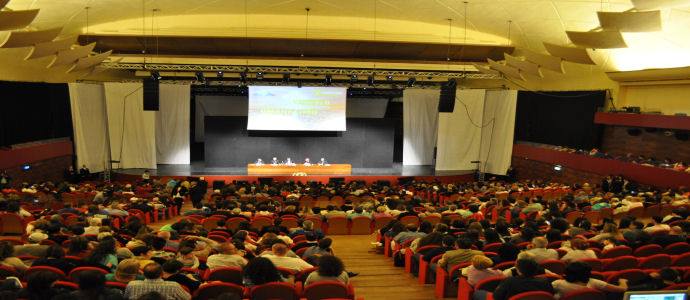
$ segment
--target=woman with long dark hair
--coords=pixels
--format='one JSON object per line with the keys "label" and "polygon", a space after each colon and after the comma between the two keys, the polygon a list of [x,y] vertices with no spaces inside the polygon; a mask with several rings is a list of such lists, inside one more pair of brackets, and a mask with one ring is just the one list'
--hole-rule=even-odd
{"label": "woman with long dark hair", "polygon": [[247,264],[244,269],[244,286],[250,286],[259,285],[271,282],[280,282],[285,281],[281,274],[275,266],[269,259],[262,257],[256,257]]}
{"label": "woman with long dark hair", "polygon": [[117,266],[118,262],[116,254],[116,240],[112,237],[107,237],[101,240],[89,256],[84,259],[89,264],[101,266],[105,267],[111,271],[115,271]]}
{"label": "woman with long dark hair", "polygon": [[338,257],[331,255],[325,255],[320,257],[319,262],[319,268],[317,271],[310,273],[305,282],[305,287],[311,284],[316,282],[327,281],[336,281],[345,284],[349,284],[349,278],[348,274],[345,270],[344,264]]}

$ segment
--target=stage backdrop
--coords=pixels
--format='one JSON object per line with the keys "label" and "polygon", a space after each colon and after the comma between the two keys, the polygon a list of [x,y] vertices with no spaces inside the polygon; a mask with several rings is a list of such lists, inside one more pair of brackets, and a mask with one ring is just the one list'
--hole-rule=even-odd
{"label": "stage backdrop", "polygon": [[391,168],[393,161],[393,152],[394,124],[388,119],[375,119],[347,118],[347,132],[250,132],[246,131],[247,117],[218,117],[206,116],[205,121],[205,162],[207,167],[243,167],[259,158],[268,161],[274,156],[282,160],[289,156],[297,163],[301,163],[305,157],[309,157],[314,162],[324,156],[330,163],[339,163],[350,164],[355,168]]}

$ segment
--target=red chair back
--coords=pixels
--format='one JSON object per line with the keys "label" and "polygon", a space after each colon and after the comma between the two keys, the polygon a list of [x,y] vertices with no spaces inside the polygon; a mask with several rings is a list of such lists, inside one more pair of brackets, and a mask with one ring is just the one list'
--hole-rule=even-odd
{"label": "red chair back", "polygon": [[626,270],[615,272],[608,276],[606,281],[613,284],[618,284],[619,279],[623,278],[631,282],[639,282],[647,278],[647,274],[641,270],[637,269],[629,269],[631,270]]}
{"label": "red chair back", "polygon": [[374,230],[376,230],[380,229],[386,225],[391,221],[395,219],[393,217],[385,216],[384,217],[380,217],[374,218]]}
{"label": "red chair back", "polygon": [[246,221],[246,219],[241,217],[233,217],[229,219],[228,219],[225,224],[226,228],[233,230],[237,230],[238,227],[241,222]]}
{"label": "red chair back", "polygon": [[482,250],[484,252],[498,252],[499,248],[504,244],[501,243],[492,243],[484,245],[484,246]]}
{"label": "red chair back", "polygon": [[351,219],[351,221],[350,234],[357,235],[366,235],[371,234],[372,221],[371,218],[363,216],[358,216]]}
{"label": "red chair back", "polygon": [[690,253],[685,253],[675,257],[672,262],[672,265],[678,267],[690,267]]}
{"label": "red chair back", "polygon": [[504,276],[493,276],[495,277],[490,277],[482,280],[476,283],[474,287],[475,290],[484,290],[490,292],[494,292],[494,291],[498,286],[505,278]]}
{"label": "red chair back", "polygon": [[208,283],[199,287],[194,294],[193,299],[198,300],[206,300],[215,299],[219,295],[225,293],[231,293],[237,295],[241,299],[244,294],[244,288],[241,286],[236,284],[223,282],[211,282],[213,283]]}
{"label": "red chair back", "polygon": [[299,227],[299,220],[293,217],[281,217],[281,226],[283,226],[289,229],[291,228],[295,228]]}
{"label": "red chair back", "polygon": [[68,275],[69,278],[74,282],[78,282],[80,274],[87,271],[95,271],[103,274],[104,275],[108,275],[106,274],[110,273],[101,268],[95,267],[77,267],[72,270]]}
{"label": "red chair back", "polygon": [[638,267],[641,269],[659,269],[667,267],[671,265],[673,260],[671,256],[666,254],[657,254],[646,257],[640,258]]}
{"label": "red chair back", "polygon": [[594,289],[588,288],[583,288],[563,295],[560,299],[563,300],[606,300],[606,294],[600,291]]}
{"label": "red chair back", "polygon": [[125,291],[127,284],[126,283],[111,281],[109,281],[105,283],[107,287],[112,288],[118,289],[122,291]]}
{"label": "red chair back", "polygon": [[651,244],[649,245],[645,245],[638,248],[633,252],[633,255],[637,257],[646,257],[658,254],[663,253],[663,248],[659,245],[655,244]]}
{"label": "red chair back", "polygon": [[249,294],[250,294],[251,299],[260,299],[283,300],[298,300],[298,293],[293,284],[288,283],[284,282],[272,282],[261,285],[252,287]]}
{"label": "red chair back", "polygon": [[53,287],[57,288],[61,288],[70,290],[74,291],[79,289],[79,287],[76,283],[72,282],[58,280],[53,283]]}
{"label": "red chair back", "polygon": [[547,269],[552,272],[559,275],[564,273],[566,267],[565,263],[559,260],[545,260],[540,262],[540,265],[546,269]]}
{"label": "red chair back", "polygon": [[0,265],[0,280],[4,280],[6,277],[10,277],[12,276],[16,277],[20,277],[19,273],[12,267],[3,265]]}
{"label": "red chair back", "polygon": [[614,258],[610,260],[606,260],[604,263],[603,268],[604,271],[617,271],[637,268],[638,264],[637,258],[627,255],[629,256],[623,256]]}
{"label": "red chair back", "polygon": [[419,217],[410,215],[409,215],[401,218],[400,217],[400,221],[403,225],[414,224],[418,226],[419,224]]}
{"label": "red chair back", "polygon": [[306,286],[304,290],[303,295],[307,300],[317,300],[337,298],[350,299],[352,298],[348,286],[339,282],[327,281],[320,281]]}
{"label": "red chair back", "polygon": [[342,216],[335,216],[334,217],[330,217],[327,221],[328,225],[327,234],[332,235],[344,235],[348,234],[348,220],[346,217]]}
{"label": "red chair back", "polygon": [[25,229],[26,225],[24,221],[21,217],[16,214],[10,213],[0,213],[0,234],[5,235],[22,235],[25,233]]}
{"label": "red chair back", "polygon": [[685,242],[677,242],[679,243],[674,243],[669,245],[664,248],[664,253],[671,255],[678,255],[690,252],[690,244],[689,244]]}
{"label": "red chair back", "polygon": [[550,293],[542,291],[529,291],[531,292],[526,292],[515,295],[509,298],[509,300],[555,300],[554,296]]}
{"label": "red chair back", "polygon": [[241,285],[243,281],[243,272],[241,268],[237,267],[221,267],[219,268],[211,269],[207,271],[204,277],[205,281],[219,281],[227,283],[231,283]]}
{"label": "red chair back", "polygon": [[599,258],[615,258],[617,257],[630,255],[632,254],[632,250],[630,247],[626,246],[617,246],[606,250],[603,250]]}
{"label": "red chair back", "polygon": [[24,278],[31,274],[37,272],[45,271],[53,273],[59,276],[59,278],[63,279],[67,276],[66,275],[63,271],[57,268],[48,266],[34,266],[27,269],[24,274]]}
{"label": "red chair back", "polygon": [[671,285],[664,288],[661,290],[688,290],[686,289],[690,288],[690,283],[686,283],[680,283]]}

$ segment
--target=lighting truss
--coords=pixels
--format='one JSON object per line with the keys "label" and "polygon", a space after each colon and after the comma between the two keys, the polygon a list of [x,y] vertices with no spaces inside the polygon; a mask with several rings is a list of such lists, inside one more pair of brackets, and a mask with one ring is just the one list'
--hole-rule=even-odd
{"label": "lighting truss", "polygon": [[[290,73],[294,74],[333,75],[341,75],[345,76],[356,75],[365,77],[371,74],[371,68],[332,68],[310,67],[278,66],[257,66],[235,65],[208,65],[186,64],[153,64],[109,62],[100,63],[100,67],[107,69],[132,70],[133,71],[142,70],[155,70],[161,72],[215,72],[222,71],[226,73],[238,72],[244,72],[253,73],[262,72],[265,74],[279,74]],[[481,79],[502,79],[501,75],[493,74],[487,74],[478,72],[444,71],[407,70],[387,69],[377,69],[377,71],[393,76],[425,78],[435,78],[439,77],[450,78]]]}

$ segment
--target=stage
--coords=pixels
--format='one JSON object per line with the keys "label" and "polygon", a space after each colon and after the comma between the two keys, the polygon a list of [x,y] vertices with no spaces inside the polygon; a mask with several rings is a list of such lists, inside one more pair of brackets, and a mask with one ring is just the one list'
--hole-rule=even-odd
{"label": "stage", "polygon": [[[206,181],[221,180],[228,182],[238,180],[257,181],[259,177],[270,177],[276,180],[317,181],[327,182],[332,177],[345,178],[346,181],[363,180],[369,183],[379,180],[388,180],[395,183],[399,177],[414,177],[419,180],[431,181],[435,179],[445,183],[469,181],[473,179],[474,170],[446,171],[435,171],[432,166],[404,166],[399,163],[395,163],[389,168],[352,168],[352,174],[333,175],[292,176],[280,175],[247,175],[247,167],[239,168],[228,168],[206,167],[202,160],[188,165],[158,165],[156,169],[149,170],[152,177],[156,178],[173,177],[183,178],[188,177],[205,177]],[[115,169],[114,178],[118,180],[137,180],[145,169]]]}

